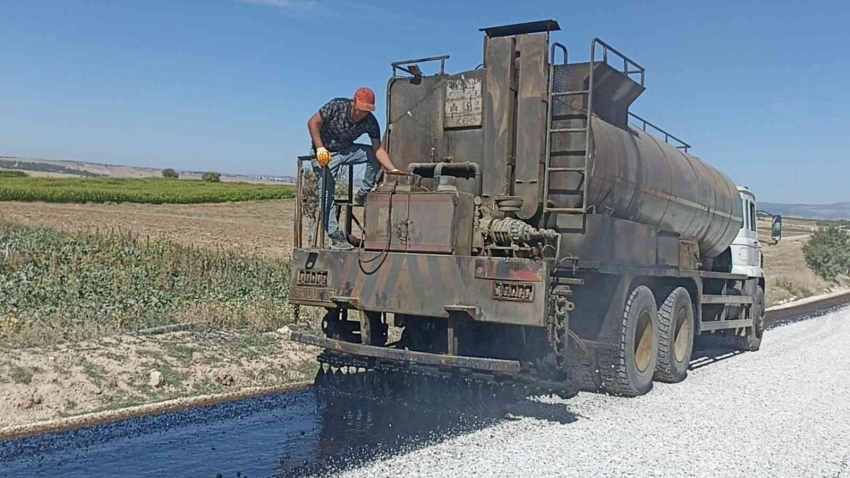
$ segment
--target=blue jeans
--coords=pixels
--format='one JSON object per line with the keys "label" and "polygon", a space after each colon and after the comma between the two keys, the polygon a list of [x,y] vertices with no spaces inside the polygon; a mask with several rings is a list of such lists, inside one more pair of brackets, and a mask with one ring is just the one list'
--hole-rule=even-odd
{"label": "blue jeans", "polygon": [[[328,183],[324,215],[325,222],[324,227],[329,236],[339,231],[338,218],[331,212],[335,211],[335,203],[334,199],[336,179],[342,166],[366,165],[362,190],[371,191],[375,184],[380,167],[372,145],[354,144],[339,152],[333,153],[328,168]],[[323,187],[321,168],[316,160],[312,160],[312,168],[318,179],[318,190],[320,195]],[[318,203],[321,205],[321,195]]]}

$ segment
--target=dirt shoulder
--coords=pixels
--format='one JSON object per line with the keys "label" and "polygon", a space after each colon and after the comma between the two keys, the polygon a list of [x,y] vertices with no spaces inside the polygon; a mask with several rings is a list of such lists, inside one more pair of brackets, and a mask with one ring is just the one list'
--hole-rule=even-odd
{"label": "dirt shoulder", "polygon": [[181,332],[145,337],[120,336],[104,338],[96,341],[64,344],[58,346],[17,350],[2,350],[0,357],[0,433],[11,427],[105,411],[125,409],[129,407],[189,397],[216,395],[306,382],[313,379],[317,366],[315,359],[318,349],[288,341],[278,333],[246,334],[215,331],[211,332]]}

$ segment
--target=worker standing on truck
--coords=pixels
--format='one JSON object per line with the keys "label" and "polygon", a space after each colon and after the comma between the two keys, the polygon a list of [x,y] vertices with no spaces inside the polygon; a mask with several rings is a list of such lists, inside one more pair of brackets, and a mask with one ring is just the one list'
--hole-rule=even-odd
{"label": "worker standing on truck", "polygon": [[[317,158],[311,163],[319,181],[319,191],[323,191],[322,176],[322,168],[329,168],[324,215],[324,226],[333,249],[346,250],[353,248],[344,233],[340,231],[336,215],[332,213],[334,206],[335,179],[342,166],[366,164],[363,186],[354,197],[355,204],[365,205],[367,193],[374,187],[379,170],[379,164],[389,171],[398,172],[381,142],[380,126],[372,113],[375,109],[375,93],[366,87],[357,89],[353,98],[336,98],[328,102],[308,120],[308,128],[312,141],[312,152]],[[353,143],[365,132],[371,140],[371,145]]]}

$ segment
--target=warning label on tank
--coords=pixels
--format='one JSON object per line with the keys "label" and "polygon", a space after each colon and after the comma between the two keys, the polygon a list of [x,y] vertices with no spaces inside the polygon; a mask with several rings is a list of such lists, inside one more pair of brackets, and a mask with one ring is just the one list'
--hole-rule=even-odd
{"label": "warning label on tank", "polygon": [[482,80],[478,78],[460,78],[447,81],[446,94],[444,128],[480,127],[482,123],[483,104],[482,100]]}

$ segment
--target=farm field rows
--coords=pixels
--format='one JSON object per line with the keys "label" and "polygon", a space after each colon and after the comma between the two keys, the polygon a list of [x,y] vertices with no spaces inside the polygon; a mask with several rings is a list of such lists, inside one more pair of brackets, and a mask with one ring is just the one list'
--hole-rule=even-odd
{"label": "farm field rows", "polygon": [[161,204],[184,204],[215,203],[252,200],[286,199],[294,197],[294,190],[291,186],[245,183],[172,180],[154,178],[134,179],[92,178],[80,179],[72,178],[14,177],[0,177],[0,201],[39,201],[57,203],[134,203]]}

